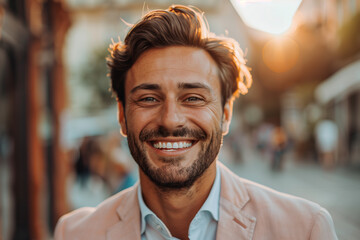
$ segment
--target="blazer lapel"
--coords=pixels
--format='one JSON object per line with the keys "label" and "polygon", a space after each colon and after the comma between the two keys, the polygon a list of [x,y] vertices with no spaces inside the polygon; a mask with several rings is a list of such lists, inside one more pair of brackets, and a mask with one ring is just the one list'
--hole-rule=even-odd
{"label": "blazer lapel", "polygon": [[242,182],[230,171],[222,164],[218,163],[220,167],[221,171],[221,186],[220,209],[220,213],[217,232],[217,239],[238,240],[250,240],[253,236],[256,223],[256,218],[247,214],[243,211],[243,207],[248,203],[250,199],[246,189]]}
{"label": "blazer lapel", "polygon": [[251,216],[246,215],[246,214],[239,211],[239,208],[233,207],[235,206],[223,199],[220,204],[220,218],[218,224],[217,235],[216,239],[239,240],[248,240],[252,239],[255,227],[256,222],[256,218]]}
{"label": "blazer lapel", "polygon": [[120,202],[120,206],[117,209],[117,213],[119,217],[119,221],[109,228],[107,232],[107,240],[132,240],[141,238],[140,231],[140,213],[138,201],[137,196],[138,182],[137,185],[123,197],[123,201]]}

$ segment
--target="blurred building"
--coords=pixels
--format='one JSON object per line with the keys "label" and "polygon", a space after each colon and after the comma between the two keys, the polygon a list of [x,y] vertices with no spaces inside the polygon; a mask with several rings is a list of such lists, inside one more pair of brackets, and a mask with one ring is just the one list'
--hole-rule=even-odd
{"label": "blurred building", "polygon": [[62,50],[64,38],[70,23],[68,16],[61,1],[46,0],[42,1],[32,0],[1,0],[0,5],[0,168],[1,182],[0,197],[0,233],[2,239],[47,239],[58,216],[64,213],[66,208],[61,183],[61,175],[66,165],[60,163],[67,161],[59,145],[59,116],[66,105],[66,98],[64,72],[62,60]]}
{"label": "blurred building", "polygon": [[326,19],[328,24],[334,29],[331,33],[327,33],[332,40],[334,51],[336,57],[333,64],[333,73],[320,84],[316,88],[314,93],[317,101],[325,110],[324,117],[334,120],[339,129],[338,160],[339,164],[352,165],[360,165],[360,31],[360,0],[352,0],[350,1],[333,1],[323,5],[330,6],[331,11],[323,11],[323,19]]}
{"label": "blurred building", "polygon": [[[313,132],[316,122],[325,117],[332,119],[337,123],[340,131],[339,150],[338,154],[339,164],[349,163],[355,159],[359,159],[359,143],[358,90],[358,70],[354,70],[360,58],[360,0],[303,0],[293,19],[290,29],[284,33],[275,35],[249,28],[248,35],[251,43],[252,55],[250,63],[255,81],[254,88],[250,93],[254,101],[260,105],[263,112],[263,120],[278,125],[283,125],[295,143],[301,159],[308,159],[309,152],[315,152],[314,145]],[[337,77],[337,83],[328,84],[325,82],[334,82]],[[343,68],[345,73],[341,73]]]}
{"label": "blurred building", "polygon": [[317,87],[315,94],[317,99],[326,109],[328,117],[334,120],[339,128],[339,150],[338,157],[342,164],[353,165],[360,165],[360,59],[359,59],[343,67]]}
{"label": "blurred building", "polygon": [[340,139],[339,140],[339,151],[338,156],[340,163],[348,165],[360,165],[360,31],[360,1],[351,0],[353,1],[337,1],[336,36],[336,51],[338,58],[335,66],[337,71],[328,78],[317,87],[315,93],[316,98],[319,103],[326,108],[326,115],[335,121],[339,128]]}

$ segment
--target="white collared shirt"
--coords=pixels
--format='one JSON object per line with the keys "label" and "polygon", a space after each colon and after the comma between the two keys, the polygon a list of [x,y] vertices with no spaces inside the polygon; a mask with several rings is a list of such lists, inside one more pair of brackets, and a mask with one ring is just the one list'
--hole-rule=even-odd
{"label": "white collared shirt", "polygon": [[[189,236],[188,234],[190,240],[216,240],[216,234],[219,217],[220,189],[221,184],[220,181],[220,172],[218,166],[217,167],[215,180],[208,197],[194,218],[191,222],[189,228]],[[141,240],[178,240],[177,238],[173,237],[168,229],[165,225],[146,205],[143,200],[141,192],[141,187],[139,184],[138,193],[138,199],[140,207],[141,217]]]}

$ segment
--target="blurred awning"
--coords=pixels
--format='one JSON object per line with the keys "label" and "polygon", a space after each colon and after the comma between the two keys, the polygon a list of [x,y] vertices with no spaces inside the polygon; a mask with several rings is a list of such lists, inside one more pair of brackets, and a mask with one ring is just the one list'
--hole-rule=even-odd
{"label": "blurred awning", "polygon": [[315,91],[315,96],[318,101],[323,104],[326,104],[333,100],[337,100],[342,99],[352,93],[356,91],[360,91],[360,59],[354,62],[341,69],[334,74],[317,87]]}

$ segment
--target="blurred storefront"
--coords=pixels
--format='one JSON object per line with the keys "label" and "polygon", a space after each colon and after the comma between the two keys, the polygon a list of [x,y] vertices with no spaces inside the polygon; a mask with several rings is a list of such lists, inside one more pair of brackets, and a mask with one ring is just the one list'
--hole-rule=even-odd
{"label": "blurred storefront", "polygon": [[66,211],[65,201],[61,201],[64,197],[63,184],[61,179],[65,164],[58,164],[67,161],[59,145],[59,116],[66,105],[66,96],[62,58],[63,39],[70,24],[68,15],[61,1],[46,0],[42,1],[32,0],[1,0],[0,6],[0,148],[1,183],[0,194],[0,234],[3,239],[47,239],[57,217]]}
{"label": "blurred storefront", "polygon": [[317,99],[327,110],[331,118],[334,119],[339,128],[339,155],[338,157],[341,162],[345,164],[360,164],[360,60],[357,60],[341,69],[317,87],[315,94]]}

